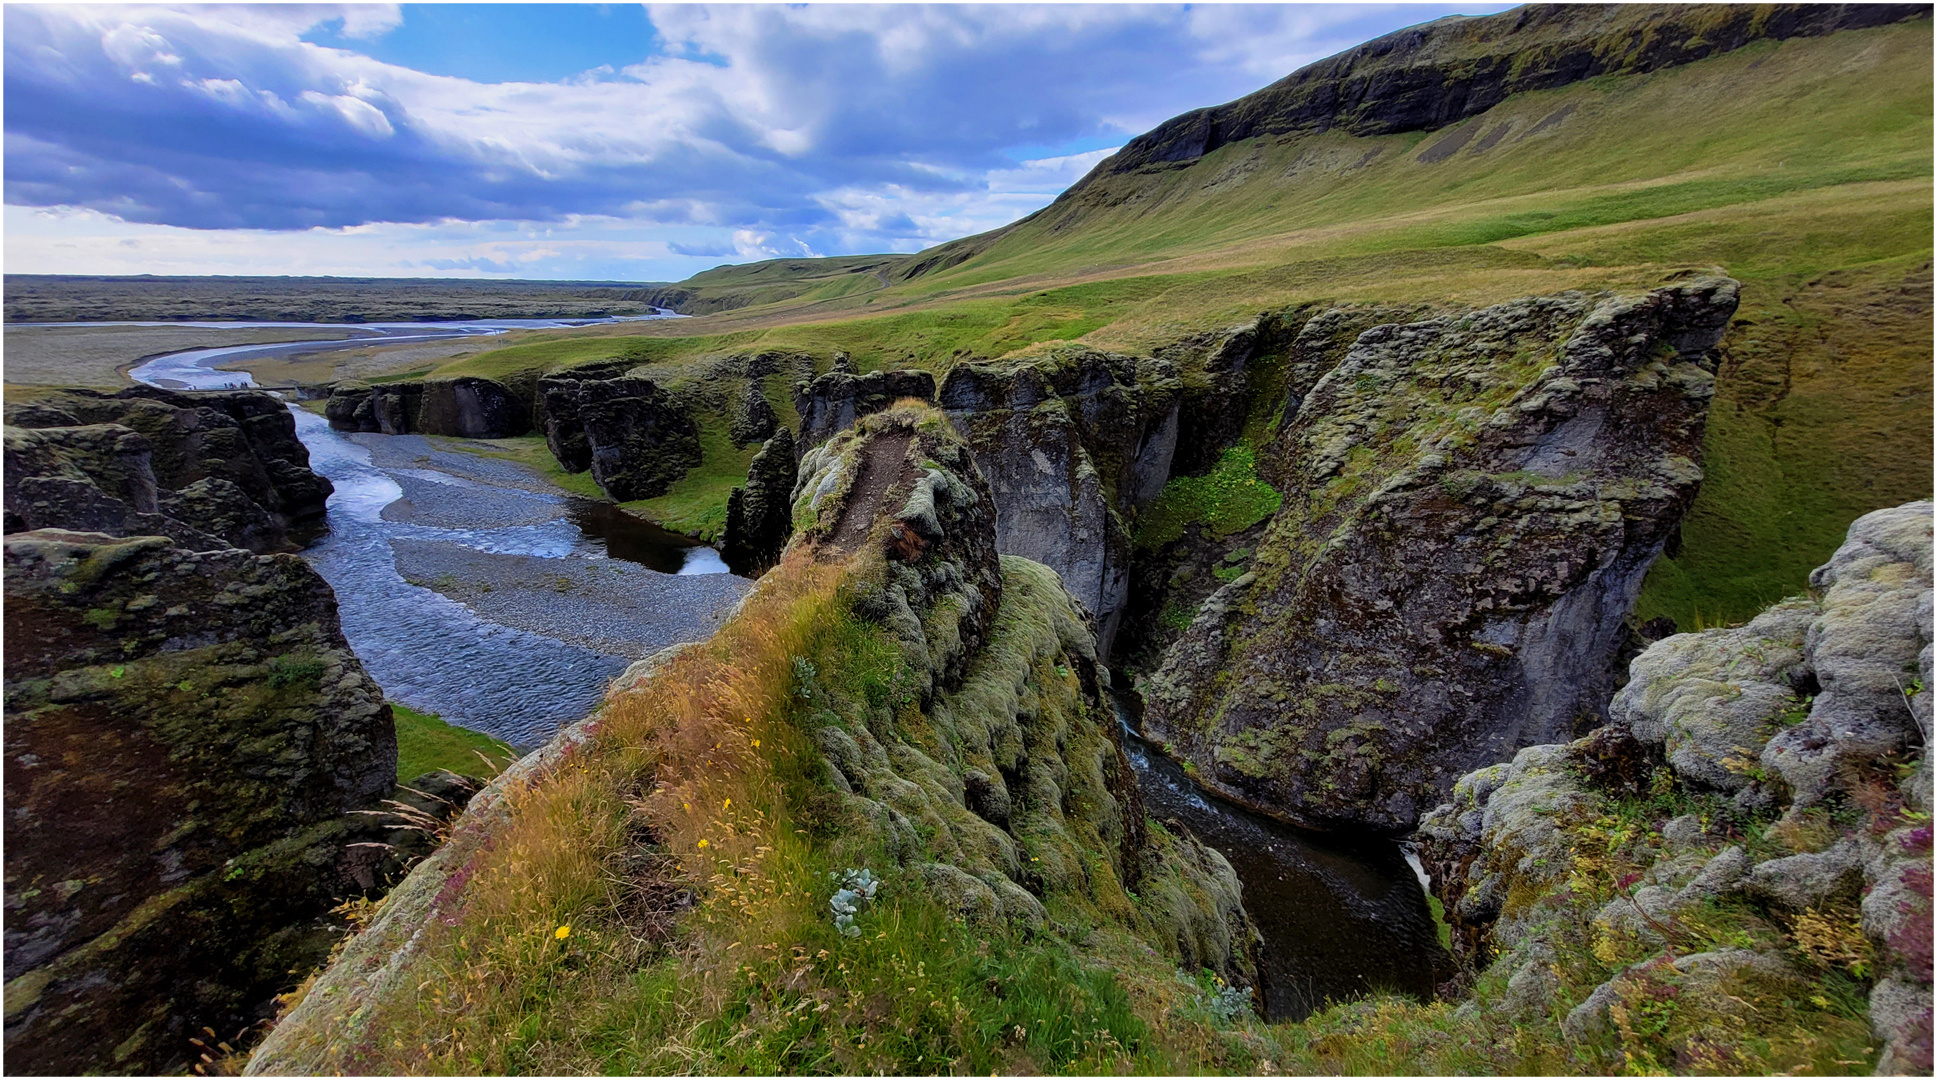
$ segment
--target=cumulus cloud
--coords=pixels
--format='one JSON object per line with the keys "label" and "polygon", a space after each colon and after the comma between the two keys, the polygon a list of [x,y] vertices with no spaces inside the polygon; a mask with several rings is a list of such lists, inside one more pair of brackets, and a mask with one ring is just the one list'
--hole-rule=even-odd
{"label": "cumulus cloud", "polygon": [[[485,82],[435,75],[302,40],[306,31],[328,25],[339,39],[378,38],[404,19],[395,5],[132,7],[7,6],[5,13],[5,202],[17,206],[86,209],[138,224],[198,229],[289,230],[456,221],[557,221],[582,216],[712,232],[658,250],[669,257],[704,252],[743,258],[870,250],[906,250],[1004,223],[1045,203],[1109,151],[1063,154],[1054,148],[1115,143],[1187,108],[1228,100],[1374,33],[1441,14],[1440,9],[1348,6],[811,5],[650,6],[660,50],[620,69],[596,68],[559,82]],[[448,255],[452,269],[531,265],[497,255]]]}

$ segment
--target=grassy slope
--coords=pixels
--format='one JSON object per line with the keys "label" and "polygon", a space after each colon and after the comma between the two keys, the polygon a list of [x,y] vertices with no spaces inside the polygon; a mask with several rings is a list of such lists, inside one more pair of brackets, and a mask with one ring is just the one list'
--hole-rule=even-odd
{"label": "grassy slope", "polygon": [[442,769],[468,776],[494,776],[518,756],[509,746],[482,734],[447,724],[435,715],[424,714],[392,703],[398,743],[398,782],[405,783],[427,772]]}
{"label": "grassy slope", "polygon": [[[763,347],[851,353],[863,368],[910,365],[941,371],[961,355],[1001,356],[1062,339],[1133,352],[1282,305],[1318,300],[1474,305],[1573,287],[1642,288],[1682,265],[1720,265],[1745,283],[1742,314],[1731,336],[1708,441],[1709,482],[1685,529],[1682,552],[1651,576],[1641,608],[1688,625],[1744,619],[1772,597],[1795,591],[1858,513],[1930,493],[1931,39],[1928,19],[1897,26],[1751,47],[1686,67],[1520,95],[1465,123],[1480,133],[1449,159],[1427,164],[1420,155],[1463,129],[1362,138],[1341,134],[1231,144],[1190,165],[1105,178],[1002,234],[968,262],[887,288],[749,307],[688,322],[630,327],[518,346],[447,365],[440,373],[493,374],[624,356],[661,365]],[[679,514],[694,521],[731,485],[713,478]],[[1503,124],[1505,137],[1483,152],[1478,148]]]}

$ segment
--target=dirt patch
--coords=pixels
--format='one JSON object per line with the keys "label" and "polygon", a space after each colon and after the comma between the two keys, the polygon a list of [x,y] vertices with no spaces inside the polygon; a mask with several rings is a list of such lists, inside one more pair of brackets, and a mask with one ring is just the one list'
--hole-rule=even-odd
{"label": "dirt patch", "polygon": [[890,490],[904,487],[904,481],[911,480],[914,469],[906,459],[911,436],[906,433],[880,436],[869,441],[863,452],[860,464],[840,519],[829,541],[828,550],[833,554],[846,555],[858,549],[865,540]]}

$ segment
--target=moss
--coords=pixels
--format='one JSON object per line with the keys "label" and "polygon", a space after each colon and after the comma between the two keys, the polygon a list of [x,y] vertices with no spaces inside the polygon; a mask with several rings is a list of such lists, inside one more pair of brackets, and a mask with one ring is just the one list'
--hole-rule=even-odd
{"label": "moss", "polygon": [[1275,514],[1283,502],[1283,495],[1257,478],[1255,451],[1246,445],[1229,448],[1209,474],[1203,477],[1174,476],[1155,500],[1141,511],[1134,543],[1139,549],[1152,550],[1181,538],[1187,525],[1204,523],[1213,537],[1222,537],[1244,530]]}

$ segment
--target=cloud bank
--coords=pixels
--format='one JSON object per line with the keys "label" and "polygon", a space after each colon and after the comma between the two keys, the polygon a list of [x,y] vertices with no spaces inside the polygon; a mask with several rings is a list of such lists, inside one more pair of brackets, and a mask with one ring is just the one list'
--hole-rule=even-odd
{"label": "cloud bank", "polygon": [[[139,245],[111,244],[124,268],[165,237],[186,251],[195,237],[335,233],[381,225],[384,233],[446,243],[460,222],[626,236],[638,248],[629,274],[780,255],[914,249],[1007,222],[1044,204],[1127,137],[1185,109],[1231,99],[1364,38],[1450,9],[1400,6],[649,6],[654,39],[634,61],[547,82],[485,82],[428,73],[357,52],[357,41],[381,39],[410,16],[394,6],[85,7],[10,5],[5,9],[5,141],[10,270],[41,269],[63,227],[83,238],[117,221]],[[521,251],[436,251],[413,272],[610,276],[626,259],[605,251],[593,261],[606,273],[573,273],[567,247],[535,242]],[[304,40],[327,23],[340,48]]]}

